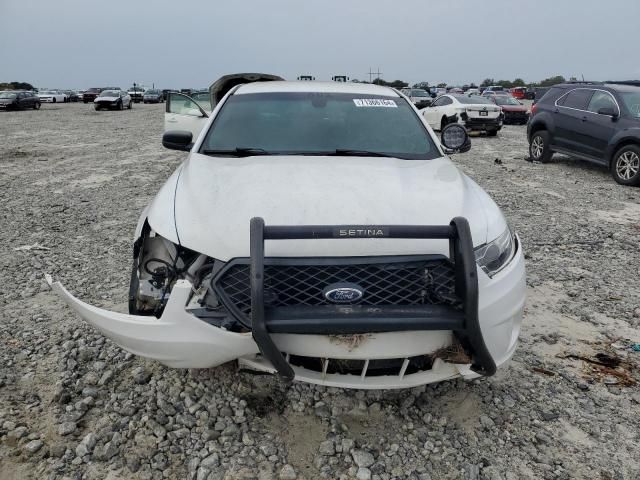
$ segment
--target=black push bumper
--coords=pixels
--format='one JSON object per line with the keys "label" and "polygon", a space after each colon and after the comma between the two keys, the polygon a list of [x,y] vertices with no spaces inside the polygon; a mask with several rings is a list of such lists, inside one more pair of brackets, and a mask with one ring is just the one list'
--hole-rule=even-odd
{"label": "black push bumper", "polygon": [[[351,334],[375,332],[440,330],[451,330],[472,357],[471,369],[480,375],[489,376],[495,373],[496,365],[483,339],[478,317],[478,285],[475,258],[469,224],[465,218],[456,217],[447,226],[265,226],[263,218],[252,218],[250,225],[250,239],[251,327],[253,337],[265,358],[269,360],[282,378],[287,381],[293,380],[295,373],[271,338],[270,333],[317,334]],[[291,307],[265,308],[264,291],[264,240],[355,238],[343,233],[352,231],[376,232],[371,236],[363,235],[358,238],[449,239],[450,259],[454,262],[456,295],[461,299],[461,309],[439,305],[391,306],[371,308],[366,306],[344,305],[313,307]]]}

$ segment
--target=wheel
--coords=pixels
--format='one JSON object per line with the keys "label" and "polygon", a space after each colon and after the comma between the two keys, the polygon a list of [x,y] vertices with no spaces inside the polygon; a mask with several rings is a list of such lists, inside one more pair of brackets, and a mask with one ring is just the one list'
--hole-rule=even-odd
{"label": "wheel", "polygon": [[83,100],[83,103],[87,104],[88,102],[88,100]]}
{"label": "wheel", "polygon": [[486,132],[488,136],[493,137],[497,136],[498,130],[489,130]]}
{"label": "wheel", "polygon": [[54,97],[53,96],[52,103],[56,103],[56,98]]}
{"label": "wheel", "polygon": [[133,104],[132,100],[130,100],[128,105],[128,109],[132,110],[130,109],[132,109],[132,104]]}
{"label": "wheel", "polygon": [[120,100],[117,106],[118,111],[119,110],[123,110],[124,106],[123,107],[123,102],[121,101]]}
{"label": "wheel", "polygon": [[615,181],[621,185],[636,186],[640,186],[640,146],[634,145],[626,145],[621,148],[615,153],[611,162],[611,173]]}
{"label": "wheel", "polygon": [[442,131],[444,128],[448,123],[447,118],[445,117],[443,117],[441,121],[440,131]]}
{"label": "wheel", "polygon": [[40,109],[41,105],[41,103],[40,102],[36,102],[35,101],[33,109],[34,108],[36,110]]}
{"label": "wheel", "polygon": [[546,163],[550,161],[553,154],[550,148],[550,138],[549,133],[545,130],[538,130],[531,138],[529,148],[529,152],[531,160]]}

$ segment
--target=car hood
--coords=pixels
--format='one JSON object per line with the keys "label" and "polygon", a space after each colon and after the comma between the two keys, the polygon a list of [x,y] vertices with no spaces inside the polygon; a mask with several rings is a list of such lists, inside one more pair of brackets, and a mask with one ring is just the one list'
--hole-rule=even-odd
{"label": "car hood", "polygon": [[[249,256],[249,222],[252,217],[263,217],[267,225],[448,225],[455,216],[463,216],[469,219],[474,245],[478,246],[497,237],[507,227],[499,208],[476,184],[463,174],[446,158],[424,161],[361,157],[261,156],[241,158],[219,158],[192,153],[166,183],[150,206],[147,213],[150,226],[161,235],[188,248],[221,260]],[[442,240],[366,239],[268,241],[265,252],[270,256],[338,256],[403,255],[433,253],[449,254],[447,242]]]}
{"label": "car hood", "polygon": [[0,104],[8,104],[13,103],[17,100],[15,99],[3,98],[1,99],[0,100]]}

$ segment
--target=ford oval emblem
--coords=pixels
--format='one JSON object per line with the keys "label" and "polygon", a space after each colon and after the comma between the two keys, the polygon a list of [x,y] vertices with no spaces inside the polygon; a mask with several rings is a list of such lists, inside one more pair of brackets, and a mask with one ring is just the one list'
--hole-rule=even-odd
{"label": "ford oval emblem", "polygon": [[351,283],[335,283],[324,288],[323,293],[325,299],[333,303],[354,303],[361,299],[364,295],[364,290],[358,285]]}

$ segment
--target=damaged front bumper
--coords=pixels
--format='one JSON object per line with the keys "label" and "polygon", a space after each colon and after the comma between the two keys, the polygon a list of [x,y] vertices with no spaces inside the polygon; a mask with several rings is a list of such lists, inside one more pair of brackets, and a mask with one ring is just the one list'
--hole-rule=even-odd
{"label": "damaged front bumper", "polygon": [[[458,345],[456,331],[441,326],[433,329],[345,334],[309,334],[270,332],[268,317],[265,332],[274,347],[273,351],[266,350],[260,338],[256,341],[256,332],[237,333],[207,323],[185,309],[192,294],[192,284],[186,280],[178,280],[174,286],[161,318],[112,312],[92,306],[75,298],[59,283],[47,276],[48,283],[80,316],[124,349],[137,355],[157,360],[170,367],[189,368],[208,368],[238,359],[241,367],[265,372],[278,373],[285,378],[328,386],[371,389],[407,388],[457,377],[473,378],[481,374],[491,374],[511,357],[516,347],[524,305],[524,258],[519,247],[513,260],[502,272],[490,279],[474,266],[482,296],[477,300],[477,334],[484,344],[490,363],[487,369],[478,368],[478,358],[452,359],[446,352],[454,345]],[[267,235],[254,235],[255,246],[261,240],[284,232],[267,228]],[[415,360],[427,356],[431,359],[426,367],[418,368]],[[374,366],[383,362],[392,366],[381,373],[374,371]],[[278,361],[284,362],[290,370],[285,376]],[[340,369],[346,364],[350,365],[347,374]],[[273,361],[274,350],[280,358]]]}

